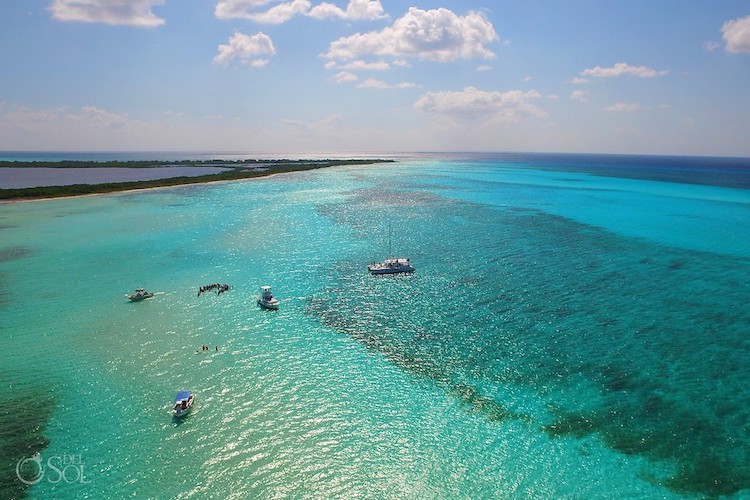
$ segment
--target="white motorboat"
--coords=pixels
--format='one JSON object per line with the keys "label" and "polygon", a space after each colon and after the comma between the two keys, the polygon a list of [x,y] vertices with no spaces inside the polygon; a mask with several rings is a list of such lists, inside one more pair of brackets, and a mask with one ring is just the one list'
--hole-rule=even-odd
{"label": "white motorboat", "polygon": [[149,292],[142,288],[137,288],[134,294],[126,294],[126,296],[129,300],[134,302],[144,300],[144,299],[153,297],[156,294]]}
{"label": "white motorboat", "polygon": [[258,305],[266,309],[276,310],[279,306],[279,302],[273,295],[270,286],[261,286],[261,296],[257,301]]}
{"label": "white motorboat", "polygon": [[194,395],[189,391],[181,391],[176,395],[175,399],[175,403],[173,407],[172,412],[175,417],[181,417],[189,413],[192,407],[194,399]]}

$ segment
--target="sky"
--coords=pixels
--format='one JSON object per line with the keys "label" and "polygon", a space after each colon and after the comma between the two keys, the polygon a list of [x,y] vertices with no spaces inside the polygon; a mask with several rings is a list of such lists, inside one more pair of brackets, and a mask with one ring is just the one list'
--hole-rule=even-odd
{"label": "sky", "polygon": [[0,4],[0,151],[209,151],[269,153],[483,151],[613,153],[750,157],[750,3],[746,0],[441,0],[3,0]]}

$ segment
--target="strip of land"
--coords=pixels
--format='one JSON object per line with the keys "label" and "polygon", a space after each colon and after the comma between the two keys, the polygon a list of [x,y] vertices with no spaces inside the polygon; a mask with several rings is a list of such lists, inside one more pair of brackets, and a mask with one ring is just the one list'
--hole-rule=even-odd
{"label": "strip of land", "polygon": [[202,183],[248,179],[278,174],[346,165],[362,165],[389,162],[394,160],[374,159],[315,160],[257,160],[251,159],[234,161],[216,160],[197,161],[189,160],[172,162],[156,161],[122,161],[90,162],[86,161],[30,162],[0,161],[0,167],[23,168],[43,167],[48,168],[106,168],[110,167],[129,168],[158,168],[179,166],[204,167],[218,167],[227,168],[224,172],[201,175],[172,177],[152,180],[102,183],[89,184],[85,183],[60,186],[43,186],[19,188],[0,189],[0,200],[26,200],[75,196]]}

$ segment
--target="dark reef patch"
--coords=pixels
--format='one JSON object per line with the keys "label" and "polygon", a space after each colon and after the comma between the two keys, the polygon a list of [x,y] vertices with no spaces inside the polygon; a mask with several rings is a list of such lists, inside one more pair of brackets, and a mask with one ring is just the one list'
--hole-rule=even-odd
{"label": "dark reef patch", "polygon": [[[43,432],[51,417],[55,406],[55,401],[48,388],[22,383],[17,383],[6,373],[1,373],[0,384],[4,389],[0,393],[0,498],[17,499],[27,497],[30,487],[17,478],[16,467],[19,462],[42,452],[49,444],[49,440]],[[29,472],[29,478],[33,478],[36,471],[26,471],[22,468],[20,473]]]}
{"label": "dark reef patch", "polygon": [[21,246],[16,246],[14,247],[9,247],[0,249],[0,263],[23,258],[30,254],[31,250],[29,248]]}
{"label": "dark reef patch", "polygon": [[319,317],[326,325],[353,338],[370,350],[377,352],[406,372],[418,377],[428,379],[458,400],[462,408],[469,412],[479,414],[491,422],[499,422],[509,419],[531,422],[531,418],[526,415],[506,408],[496,400],[486,395],[478,388],[468,383],[455,380],[449,370],[430,359],[419,354],[418,342],[425,337],[418,335],[414,337],[415,345],[410,345],[400,342],[396,336],[386,330],[370,329],[366,322],[358,322],[338,312],[335,304],[316,296],[308,301],[305,311],[310,315]]}

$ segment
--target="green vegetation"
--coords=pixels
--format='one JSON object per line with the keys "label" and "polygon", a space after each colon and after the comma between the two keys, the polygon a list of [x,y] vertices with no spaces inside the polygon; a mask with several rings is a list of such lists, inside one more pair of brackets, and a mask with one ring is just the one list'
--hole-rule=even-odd
{"label": "green vegetation", "polygon": [[43,186],[26,188],[0,189],[0,200],[51,198],[152,188],[221,181],[238,180],[291,172],[316,169],[344,165],[361,165],[394,161],[377,159],[363,160],[351,159],[347,160],[255,160],[229,161],[218,160],[202,161],[186,160],[173,162],[155,161],[119,161],[97,162],[78,161],[40,162],[20,162],[0,161],[0,167],[27,168],[43,167],[50,168],[106,168],[113,167],[136,168],[151,168],[173,166],[223,167],[231,169],[221,173],[193,176],[184,176],[144,181],[135,181],[92,184],[77,184],[61,186]]}
{"label": "green vegetation", "polygon": [[319,160],[259,159],[227,160],[214,159],[210,160],[178,160],[174,161],[156,160],[127,160],[97,161],[75,160],[43,161],[18,161],[0,160],[0,167],[13,168],[31,168],[35,167],[56,168],[107,168],[111,167],[130,168],[146,168],[180,166],[184,167],[189,166],[199,167],[203,166],[212,167],[220,167],[255,168],[259,166],[265,166],[298,164],[318,164],[322,166],[331,166],[335,165],[379,162],[388,160],[356,160],[352,159],[342,160]]}

